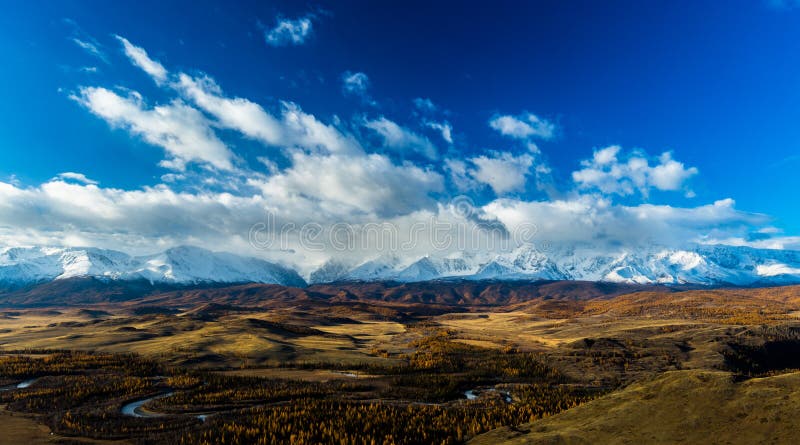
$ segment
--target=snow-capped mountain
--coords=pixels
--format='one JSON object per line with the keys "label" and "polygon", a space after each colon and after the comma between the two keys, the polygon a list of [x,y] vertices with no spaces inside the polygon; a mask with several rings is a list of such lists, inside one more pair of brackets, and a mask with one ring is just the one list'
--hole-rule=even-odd
{"label": "snow-capped mountain", "polygon": [[621,248],[600,250],[587,246],[565,245],[550,247],[542,252],[530,246],[523,246],[512,251],[491,256],[463,254],[441,258],[427,256],[407,265],[396,259],[384,256],[365,262],[347,270],[341,264],[337,265],[336,274],[316,272],[311,274],[311,282],[391,280],[409,282],[458,277],[468,279],[563,280],[601,281],[640,284],[684,284],[717,285],[722,284],[743,285],[800,283],[800,251],[757,249],[747,247],[718,245],[708,246],[696,246],[686,249],[655,247],[640,249]]}
{"label": "snow-capped mountain", "polygon": [[[340,281],[388,281],[413,282],[451,278],[478,280],[482,279],[545,280],[576,280],[644,284],[752,285],[800,283],[800,252],[717,245],[682,249],[655,247],[640,249],[623,248],[599,249],[584,245],[556,245],[542,251],[528,245],[500,254],[462,252],[443,256],[429,255],[415,260],[389,254],[379,256],[357,264],[348,264],[332,260],[310,274],[310,282],[317,283]],[[176,247],[157,254],[142,256],[130,256],[122,252],[92,248],[63,248],[35,247],[31,248],[0,248],[0,287],[11,287],[76,277],[88,277],[115,280],[145,280],[155,283],[189,284],[250,282],[302,286],[307,283],[292,269],[262,260],[192,247]]]}
{"label": "snow-capped mountain", "polygon": [[0,282],[9,285],[21,285],[77,277],[90,277],[117,280],[131,280],[144,279],[152,282],[182,284],[251,282],[281,284],[292,286],[302,286],[306,283],[294,270],[272,263],[258,259],[238,256],[228,253],[213,252],[195,247],[176,247],[154,255],[135,257],[116,251],[92,248],[61,248],[33,247],[29,248],[10,248],[0,249]]}

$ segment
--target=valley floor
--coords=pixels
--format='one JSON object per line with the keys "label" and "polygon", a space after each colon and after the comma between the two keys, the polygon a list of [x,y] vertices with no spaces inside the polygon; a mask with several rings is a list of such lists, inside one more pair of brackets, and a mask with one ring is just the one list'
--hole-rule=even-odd
{"label": "valley floor", "polygon": [[[666,292],[645,291],[616,295],[554,291],[528,297],[491,288],[443,291],[440,283],[434,296],[410,290],[347,286],[346,293],[298,294],[299,290],[249,287],[156,296],[124,302],[0,309],[0,406],[0,428],[16,440],[31,443],[230,443],[564,443],[790,443],[798,424],[800,369],[800,288]],[[122,412],[122,406],[144,400],[136,415]]]}

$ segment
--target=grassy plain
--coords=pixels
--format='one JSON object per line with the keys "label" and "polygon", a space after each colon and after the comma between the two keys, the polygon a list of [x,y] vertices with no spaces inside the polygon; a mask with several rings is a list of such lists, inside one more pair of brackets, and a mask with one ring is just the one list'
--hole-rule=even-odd
{"label": "grassy plain", "polygon": [[[157,431],[189,443],[211,443],[222,438],[236,444],[249,440],[241,431],[272,431],[268,439],[277,443],[361,443],[376,434],[389,434],[398,443],[429,437],[443,443],[682,443],[789,443],[798,426],[800,363],[800,288],[633,293],[609,296],[552,299],[546,296],[528,299],[499,293],[497,305],[488,290],[475,298],[480,304],[450,304],[443,296],[431,307],[391,289],[391,300],[351,295],[359,289],[350,287],[348,296],[319,299],[292,297],[278,301],[247,295],[246,304],[237,304],[232,293],[214,290],[222,301],[191,294],[191,300],[163,297],[125,303],[0,309],[0,363],[18,356],[41,360],[60,350],[85,351],[94,354],[131,354],[164,366],[163,370],[131,375],[118,366],[103,370],[58,365],[30,375],[42,376],[34,389],[21,391],[13,409],[0,411],[0,430],[12,432],[15,442],[40,443],[129,440],[136,443],[159,443]],[[100,372],[117,401],[109,405],[101,395],[71,404],[62,393],[58,411],[37,400],[37,391],[52,391]],[[144,407],[153,412],[167,411],[163,426],[119,415],[117,403],[168,391],[176,394]],[[271,425],[301,425],[312,419],[319,428],[296,435]],[[374,431],[361,430],[349,424],[374,415]],[[14,384],[27,374],[0,375],[0,386]],[[212,413],[208,424],[196,421],[195,413]],[[386,420],[394,416],[405,419],[400,426]],[[81,418],[69,417],[68,412],[83,413]]]}

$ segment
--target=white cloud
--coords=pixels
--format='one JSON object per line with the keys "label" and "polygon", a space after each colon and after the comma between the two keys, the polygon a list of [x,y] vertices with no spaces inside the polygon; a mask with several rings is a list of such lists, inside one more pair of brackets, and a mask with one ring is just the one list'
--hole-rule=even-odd
{"label": "white cloud", "polygon": [[413,103],[418,110],[424,113],[431,113],[437,110],[436,106],[431,99],[418,97],[418,98],[413,99]]}
{"label": "white cloud", "polygon": [[218,126],[238,131],[247,137],[257,140],[267,145],[285,148],[301,148],[307,150],[328,153],[354,153],[363,152],[360,144],[352,136],[345,134],[334,126],[322,123],[314,116],[304,112],[297,104],[290,102],[281,102],[281,117],[273,116],[260,105],[247,99],[227,97],[213,79],[208,76],[197,78],[181,73],[173,85],[186,99],[191,101],[198,107],[216,118]]}
{"label": "white cloud", "polygon": [[452,133],[452,127],[450,123],[446,121],[442,122],[426,122],[425,125],[435,130],[439,131],[443,139],[450,144],[454,143],[453,142]]}
{"label": "white cloud", "polygon": [[686,168],[683,163],[673,160],[671,153],[665,152],[659,158],[659,164],[654,166],[650,173],[650,179],[654,187],[660,190],[675,191],[680,190],[688,179],[698,173],[698,169],[694,167]]}
{"label": "white cloud", "polygon": [[166,183],[171,183],[185,180],[188,177],[184,174],[172,173],[168,173],[166,174],[165,174],[160,177],[161,181],[165,182]]}
{"label": "white cloud", "polygon": [[[269,250],[254,250],[247,242],[252,225],[265,221],[267,212],[274,217],[275,228],[293,223],[298,230],[306,222],[315,222],[328,231],[337,223],[363,224],[373,222],[392,224],[402,242],[413,238],[413,246],[397,253],[407,262],[432,252],[434,242],[425,228],[434,220],[470,224],[475,222],[454,219],[448,208],[441,204],[437,206],[429,194],[441,190],[441,178],[435,173],[407,165],[394,165],[385,157],[374,155],[353,159],[336,155],[325,157],[298,154],[294,167],[257,185],[258,189],[245,193],[178,192],[164,185],[133,190],[100,187],[94,184],[71,183],[58,179],[28,189],[0,181],[0,245],[89,245],[145,253],[180,244],[188,244],[291,262],[307,272],[337,252],[328,246],[319,252],[310,250],[293,237]],[[727,200],[692,208],[682,208],[660,205],[620,206],[597,196],[579,196],[571,200],[531,201],[504,198],[493,201],[477,209],[486,221],[497,220],[512,232],[524,224],[534,223],[538,227],[537,239],[557,243],[582,243],[594,246],[682,246],[688,243],[706,243],[718,240],[741,240],[755,228],[768,224],[769,218],[736,210],[733,201]],[[342,252],[358,262],[382,252],[370,249]],[[796,247],[799,241],[787,239],[771,240],[771,247]]]}
{"label": "white cloud", "polygon": [[295,203],[299,200],[311,200],[325,213],[348,218],[354,211],[385,216],[391,216],[409,213],[433,205],[430,193],[442,191],[443,181],[439,174],[410,164],[394,165],[388,157],[377,154],[358,156],[336,155],[324,156],[296,153],[293,157],[292,167],[269,178],[266,182],[258,184],[265,195],[277,202],[290,202]]}
{"label": "white cloud", "polygon": [[342,74],[342,89],[345,95],[351,95],[360,98],[365,104],[376,105],[376,103],[369,94],[370,81],[368,76],[362,72],[353,72],[347,71]]}
{"label": "white cloud", "polygon": [[366,93],[370,83],[368,76],[362,72],[354,72],[346,71],[342,76],[343,88],[345,92],[358,95],[362,95]]}
{"label": "white cloud", "polygon": [[268,44],[272,46],[299,45],[305,42],[312,32],[312,22],[310,17],[302,17],[295,19],[279,19],[275,27],[265,32],[265,39]]}
{"label": "white cloud", "polygon": [[549,195],[552,187],[549,167],[537,160],[534,154],[525,153],[518,155],[508,152],[491,151],[486,155],[482,155],[464,160],[451,158],[444,161],[444,171],[448,173],[452,184],[461,192],[478,189],[483,186],[487,186],[492,189],[495,194],[499,196],[515,192],[524,192],[529,179],[532,175],[537,189],[546,191]]}
{"label": "white cloud", "polygon": [[85,51],[89,54],[96,57],[105,62],[108,63],[108,59],[105,53],[100,49],[100,45],[95,41],[87,39],[82,39],[77,37],[73,37],[72,40],[76,45]]}
{"label": "white cloud", "polygon": [[451,181],[458,191],[463,192],[470,190],[475,189],[478,185],[472,177],[470,173],[470,169],[466,161],[459,159],[451,159],[444,159],[444,170],[449,174]]}
{"label": "white cloud", "polygon": [[747,236],[725,236],[730,234],[723,233],[716,238],[707,238],[707,244],[718,244],[734,246],[744,246],[762,249],[789,250],[800,250],[800,236],[771,236],[764,239],[758,239],[754,240]]}
{"label": "white cloud", "polygon": [[[421,222],[428,222],[438,207],[425,193],[441,188],[441,179],[436,174],[410,166],[397,166],[378,154],[361,158],[354,163],[338,156],[308,158],[308,165],[301,154],[296,167],[260,186],[266,191],[239,195],[205,192],[178,192],[165,185],[134,190],[115,189],[53,180],[37,187],[24,188],[0,182],[0,245],[69,245],[106,247],[136,253],[149,253],[176,245],[187,244],[292,263],[307,272],[335,253],[329,248],[319,252],[309,249],[298,240],[299,230],[304,224],[313,222],[328,230],[337,223],[363,224],[373,222],[394,224],[405,241],[411,232],[410,227]],[[296,230],[286,232],[288,237],[275,242],[274,246],[265,250],[253,249],[248,238],[252,226],[266,221],[273,223],[275,230],[293,225]],[[431,245],[422,238],[413,255],[422,255]],[[359,259],[376,251],[345,252]],[[396,217],[398,210],[411,210]],[[267,213],[275,220],[265,220]],[[341,163],[349,167],[339,169]]]}
{"label": "white cloud", "polygon": [[353,136],[342,131],[334,125],[323,123],[314,116],[303,111],[297,104],[290,102],[283,102],[282,123],[289,136],[286,142],[290,147],[298,147],[311,152],[341,154],[360,154],[364,152],[362,146]]}
{"label": "white cloud", "polygon": [[505,136],[516,139],[522,139],[537,138],[547,140],[554,138],[556,128],[554,124],[531,113],[524,113],[518,116],[504,115],[495,115],[489,122],[490,127],[496,130]]}
{"label": "white cloud", "polygon": [[[295,240],[278,251],[248,251],[247,231],[268,212],[280,222],[300,225],[312,221],[328,228],[339,222],[357,224],[384,220],[396,225],[401,233],[414,225],[450,215],[438,198],[454,188],[463,192],[489,186],[498,197],[528,190],[528,182],[534,180],[539,188],[551,169],[541,159],[534,140],[554,138],[556,126],[529,113],[518,116],[496,116],[489,125],[530,149],[520,154],[492,151],[466,159],[446,159],[430,168],[394,161],[388,154],[368,154],[358,137],[368,132],[354,130],[336,116],[324,122],[292,102],[282,101],[270,108],[241,97],[228,96],[211,77],[172,73],[120,36],[130,59],[154,78],[162,88],[182,98],[157,106],[148,106],[137,92],[125,94],[98,87],[83,87],[72,98],[105,121],[166,150],[170,158],[164,165],[181,171],[191,161],[216,168],[163,174],[162,181],[171,184],[133,190],[105,188],[80,173],[68,172],[40,186],[27,188],[0,182],[0,244],[38,243],[77,243],[124,249],[190,244],[286,259],[307,268],[332,255],[330,251],[309,253]],[[501,198],[480,207],[480,216],[512,228],[524,222],[536,223],[544,240],[618,244],[708,242],[717,240],[775,246],[797,246],[797,239],[773,237],[767,218],[738,211],[730,199],[690,209],[651,205],[620,206],[604,195],[594,193],[547,201]],[[647,193],[649,189],[687,191],[686,181],[698,172],[674,160],[669,152],[655,159],[637,152],[622,157],[619,146],[596,151],[573,176],[578,188],[612,194]],[[385,148],[402,153],[419,153],[430,159],[438,159],[438,151],[428,138],[385,117],[354,121],[375,133]],[[244,165],[215,134],[214,128],[229,129],[281,151],[284,158],[275,160],[268,151],[251,170],[236,165]],[[428,99],[417,98],[414,116],[420,126],[439,131],[446,142],[453,143],[450,123],[422,111],[436,112],[436,106]],[[408,257],[430,254],[431,242],[422,238]],[[369,92],[366,75],[352,83],[353,94]],[[749,237],[761,226],[767,239]],[[447,188],[438,168],[450,175]],[[359,260],[376,252],[357,252]]]}
{"label": "white cloud", "polygon": [[[299,106],[291,102],[281,102],[281,116],[277,117],[269,112],[260,105],[245,98],[226,96],[214,79],[206,75],[195,77],[179,72],[170,82],[162,82],[161,85],[176,90],[188,101],[215,118],[214,126],[235,130],[247,137],[261,142],[266,145],[279,147],[290,150],[298,148],[306,150],[329,153],[358,153],[363,151],[358,141],[351,135],[347,134],[334,126],[322,123],[312,115],[303,112]],[[144,53],[143,49],[130,45],[140,50]]]}
{"label": "white cloud", "polygon": [[651,189],[655,189],[663,191],[676,191],[683,190],[687,196],[693,196],[693,192],[686,185],[687,181],[699,171],[694,167],[687,168],[683,163],[673,160],[670,152],[664,152],[655,161],[654,165],[650,165],[651,159],[645,154],[641,152],[635,152],[620,160],[621,146],[610,146],[599,150],[595,151],[592,159],[580,162],[583,168],[572,173],[572,177],[581,189],[596,189],[607,194],[632,195],[637,191],[647,198]]}
{"label": "white cloud", "polygon": [[511,231],[523,224],[534,223],[538,228],[537,237],[551,242],[566,243],[589,243],[599,247],[620,246],[633,246],[644,247],[656,245],[679,247],[692,243],[709,243],[725,237],[742,236],[752,230],[754,226],[766,224],[769,220],[766,216],[737,211],[732,200],[721,200],[712,204],[689,208],[644,204],[636,206],[621,206],[599,196],[580,196],[569,200],[537,201],[528,202],[520,200],[499,199],[483,207],[486,213],[500,219]]}
{"label": "white cloud", "polygon": [[103,188],[93,184],[76,184],[58,180],[53,180],[38,187],[21,188],[0,182],[0,237],[10,245],[21,245],[25,239],[47,240],[36,244],[63,244],[56,239],[68,236],[86,245],[97,245],[128,250],[138,245],[150,251],[158,249],[158,245],[196,244],[223,249],[225,243],[237,244],[236,240],[245,237],[252,222],[261,219],[266,205],[262,198],[238,197],[226,194],[176,192],[165,186],[135,190]]}
{"label": "white cloud", "polygon": [[381,136],[385,147],[402,152],[407,150],[419,153],[429,159],[436,159],[438,156],[438,151],[431,141],[427,138],[399,125],[396,123],[381,116],[379,119],[364,122],[364,126],[374,131]]}
{"label": "white cloud", "polygon": [[64,180],[72,180],[84,184],[96,185],[100,183],[97,182],[88,178],[83,174],[74,172],[64,172],[57,175],[57,178]]}
{"label": "white cloud", "polygon": [[162,147],[171,155],[171,159],[162,161],[161,166],[184,171],[186,162],[202,162],[223,170],[231,170],[233,166],[232,162],[234,155],[214,133],[205,117],[199,111],[176,99],[169,104],[147,108],[138,92],[131,92],[126,98],[104,88],[94,87],[83,87],[78,94],[70,97],[113,126],[125,129],[132,134],[142,137],[148,143]]}
{"label": "white cloud", "polygon": [[475,167],[469,171],[470,176],[480,183],[488,185],[498,195],[524,190],[527,178],[535,160],[531,155],[525,154],[517,156],[507,152],[494,152],[489,156],[478,156],[469,160]]}
{"label": "white cloud", "polygon": [[130,60],[138,67],[144,71],[154,79],[159,84],[163,83],[167,78],[168,72],[161,63],[150,58],[147,53],[143,48],[131,44],[128,40],[121,36],[117,35],[116,37],[123,45],[125,53]]}
{"label": "white cloud", "polygon": [[256,103],[243,98],[229,98],[224,96],[221,89],[212,78],[206,76],[197,78],[181,73],[174,87],[201,109],[215,117],[220,126],[239,131],[248,137],[262,142],[268,145],[280,145],[285,138],[280,122]]}
{"label": "white cloud", "polygon": [[756,266],[757,274],[760,276],[765,276],[770,277],[782,275],[800,275],[800,268],[794,268],[789,266],[785,264],[777,263],[769,264],[760,265]]}

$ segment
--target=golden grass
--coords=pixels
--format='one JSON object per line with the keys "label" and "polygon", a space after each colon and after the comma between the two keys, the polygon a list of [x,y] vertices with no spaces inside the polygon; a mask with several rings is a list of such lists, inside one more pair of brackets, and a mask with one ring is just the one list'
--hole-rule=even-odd
{"label": "golden grass", "polygon": [[278,329],[261,328],[248,322],[249,319],[272,321],[273,316],[269,310],[263,312],[226,315],[216,320],[195,320],[180,316],[165,315],[153,316],[127,316],[119,315],[104,318],[99,322],[75,311],[49,316],[28,313],[0,319],[0,350],[43,349],[68,349],[123,353],[130,352],[171,361],[177,363],[203,361],[203,357],[220,356],[210,366],[225,366],[234,368],[276,364],[289,361],[302,362],[343,362],[357,363],[378,360],[370,354],[376,343],[391,343],[395,335],[405,333],[405,328],[402,324],[391,322],[346,323],[337,325],[307,326],[327,335],[298,335]]}
{"label": "golden grass", "polygon": [[[0,445],[51,445],[67,438],[51,434],[50,430],[46,425],[39,423],[32,417],[18,413],[12,413],[6,410],[4,406],[0,406]],[[130,444],[132,442],[121,440],[96,440],[84,438],[68,438],[76,443],[91,444],[124,445]]]}
{"label": "golden grass", "polygon": [[492,344],[496,347],[511,344],[527,349],[554,348],[586,338],[616,336],[625,336],[626,332],[646,328],[658,328],[666,326],[677,326],[682,329],[706,325],[707,323],[677,319],[663,319],[644,317],[615,317],[603,315],[586,317],[575,319],[542,319],[523,312],[509,312],[505,313],[481,313],[479,317],[442,317],[434,319],[444,327],[454,330],[460,338],[475,342],[482,342],[486,345]]}
{"label": "golden grass", "polygon": [[512,429],[502,428],[474,438],[469,444],[646,444],[797,444],[797,429],[800,427],[800,373],[795,373],[735,383],[729,373],[708,371],[676,371],[663,374],[649,381],[634,384],[622,390],[557,415]]}
{"label": "golden grass", "polygon": [[49,428],[28,417],[18,414],[13,414],[7,411],[3,407],[0,411],[0,431],[3,431],[0,435],[0,445],[17,445],[21,443],[29,445],[52,444],[55,442],[51,439]]}
{"label": "golden grass", "polygon": [[255,368],[251,369],[246,369],[223,371],[219,371],[220,374],[227,375],[254,377],[261,377],[281,379],[299,380],[313,382],[325,382],[335,380],[344,380],[349,381],[357,379],[371,378],[376,376],[374,376],[356,371],[341,371],[295,369],[283,368]]}

